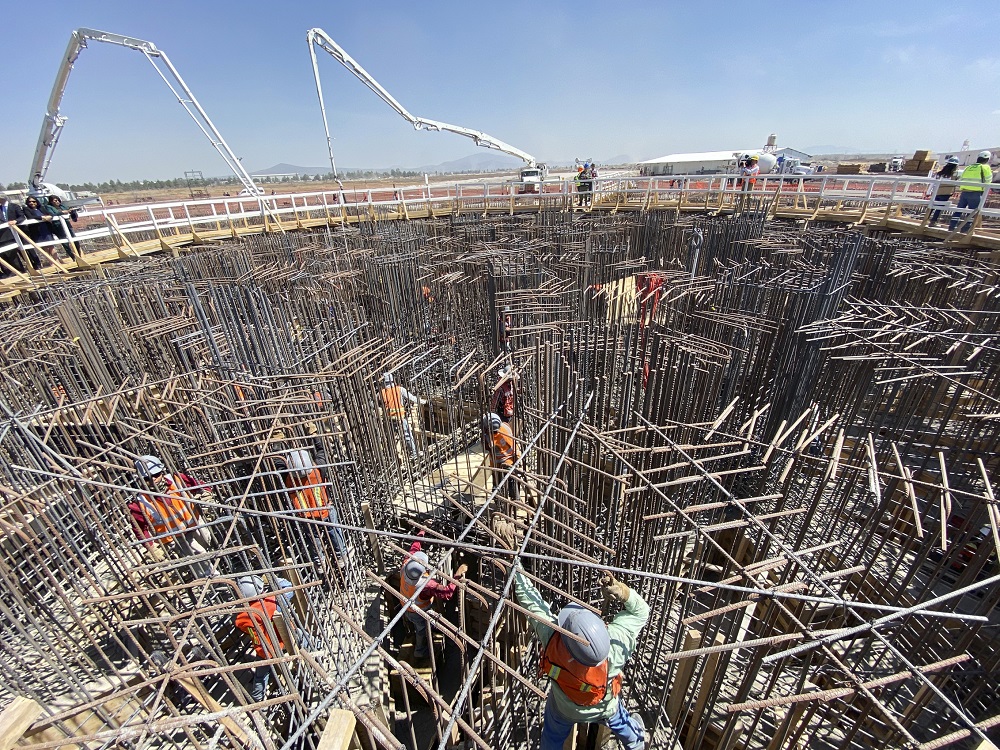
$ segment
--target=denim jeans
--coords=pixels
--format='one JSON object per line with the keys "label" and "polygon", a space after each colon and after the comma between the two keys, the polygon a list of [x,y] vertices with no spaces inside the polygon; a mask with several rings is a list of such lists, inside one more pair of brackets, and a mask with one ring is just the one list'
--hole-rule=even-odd
{"label": "denim jeans", "polygon": [[[541,750],[561,750],[572,729],[574,721],[564,718],[557,710],[550,694],[547,699],[541,741]],[[625,709],[623,702],[619,701],[616,714],[602,721],[622,744],[626,750],[642,750],[645,742],[644,733]]]}
{"label": "denim jeans", "polygon": [[[428,639],[428,634],[427,630],[428,624],[424,617],[411,609],[405,613],[405,617],[411,624],[415,631],[414,657],[419,659],[429,656]],[[410,607],[415,607],[418,605],[414,604]]]}
{"label": "denim jeans", "polygon": [[[327,527],[334,550],[338,558],[343,558],[347,553],[346,541],[342,530],[335,526],[329,526]],[[336,509],[330,506],[330,514],[327,520],[332,523],[340,523],[339,516]]]}
{"label": "denim jeans", "polygon": [[[959,196],[957,209],[969,209],[972,213],[978,208],[983,195],[982,191],[961,190]],[[954,231],[965,214],[954,212],[949,225],[949,231]],[[970,212],[960,231],[964,233],[969,231],[973,223],[973,216]]]}

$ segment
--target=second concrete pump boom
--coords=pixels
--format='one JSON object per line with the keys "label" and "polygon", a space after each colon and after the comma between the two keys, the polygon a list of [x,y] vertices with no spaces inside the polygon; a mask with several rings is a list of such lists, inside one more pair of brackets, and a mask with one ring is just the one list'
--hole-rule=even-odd
{"label": "second concrete pump boom", "polygon": [[[60,113],[61,102],[73,67],[80,53],[90,41],[107,43],[139,51],[144,54],[171,91],[216,149],[246,189],[253,195],[262,195],[261,191],[231,149],[163,51],[158,49],[152,42],[88,28],[78,28],[72,34],[53,86],[31,167],[29,182],[32,192],[43,194],[59,190],[44,182],[56,145],[67,118]],[[161,60],[166,72],[155,62]]]}
{"label": "second concrete pump boom", "polygon": [[357,77],[373,92],[401,116],[413,125],[415,130],[443,131],[450,132],[470,138],[479,146],[500,151],[524,160],[528,166],[532,168],[539,166],[533,156],[484,132],[425,118],[415,116],[408,111],[340,46],[321,29],[313,28],[307,32],[307,39],[327,142],[329,158],[334,176],[339,179],[337,172],[323,96],[315,48],[318,47],[325,51]]}

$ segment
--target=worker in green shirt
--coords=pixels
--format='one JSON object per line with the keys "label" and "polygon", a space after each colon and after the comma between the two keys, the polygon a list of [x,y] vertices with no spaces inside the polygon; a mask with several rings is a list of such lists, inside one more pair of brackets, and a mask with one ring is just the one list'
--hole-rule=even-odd
{"label": "worker in green shirt", "polygon": [[992,154],[988,149],[978,153],[977,163],[966,166],[960,177],[961,183],[957,211],[953,212],[948,231],[955,231],[967,209],[968,217],[961,229],[963,233],[968,232],[973,223],[973,214],[979,208],[984,192],[984,188],[992,182],[993,175],[989,163]]}
{"label": "worker in green shirt", "polygon": [[[556,616],[516,562],[515,569],[515,593],[520,605],[537,617],[530,620],[542,646],[540,672],[551,679],[552,687],[547,698],[541,740],[541,750],[561,750],[575,723],[602,723],[610,729],[626,750],[643,750],[646,741],[644,721],[638,713],[629,714],[619,697],[624,665],[634,650],[638,635],[649,619],[649,606],[639,594],[607,573],[601,582],[605,597],[622,608],[609,625],[589,609],[573,604],[566,606]],[[514,527],[506,521],[494,522],[495,531],[506,547],[514,549]],[[566,636],[546,623],[552,623],[585,639],[586,644]]]}

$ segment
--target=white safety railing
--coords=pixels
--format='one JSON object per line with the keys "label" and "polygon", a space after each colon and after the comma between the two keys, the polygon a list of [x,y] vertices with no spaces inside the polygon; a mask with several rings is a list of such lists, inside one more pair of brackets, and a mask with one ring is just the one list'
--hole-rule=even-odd
{"label": "white safety railing", "polygon": [[[137,256],[155,247],[262,231],[280,231],[325,223],[417,217],[463,212],[499,213],[549,209],[573,210],[578,196],[573,181],[552,178],[542,183],[538,192],[520,193],[521,182],[489,181],[293,193],[257,197],[241,196],[81,209],[72,235],[65,219],[60,218],[68,238],[37,243],[30,239],[32,221],[10,229],[0,227],[0,270],[28,278],[14,267],[30,268],[30,251],[62,268],[73,268],[75,259],[60,259],[60,248],[72,240],[82,267],[96,254],[114,249],[122,257]],[[751,187],[734,175],[684,175],[660,177],[618,176],[594,180],[592,198],[594,207],[603,210],[635,210],[674,207],[687,211],[738,211],[750,198],[766,201],[775,216],[818,218],[850,222],[902,222],[906,227],[927,230],[933,210],[942,207],[932,201],[940,186],[950,186],[957,195],[962,183],[909,176],[831,175],[763,175]],[[971,240],[1000,241],[1000,191],[986,184],[978,209],[959,211],[953,204],[942,209],[943,220],[972,221]],[[948,234],[944,227],[931,232]]]}

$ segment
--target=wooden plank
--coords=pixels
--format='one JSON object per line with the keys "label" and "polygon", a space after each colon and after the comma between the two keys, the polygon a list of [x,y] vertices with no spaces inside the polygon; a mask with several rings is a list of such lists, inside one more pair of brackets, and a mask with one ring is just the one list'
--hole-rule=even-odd
{"label": "wooden plank", "polygon": [[350,711],[342,709],[331,709],[323,732],[316,750],[348,750],[354,736],[356,721],[354,714]]}
{"label": "wooden plank", "polygon": [[42,707],[33,700],[17,695],[4,709],[0,715],[0,750],[9,750],[20,741],[24,733],[35,721],[42,712]]}
{"label": "wooden plank", "polygon": [[[174,680],[186,691],[209,713],[224,712],[224,707],[215,700],[202,685],[200,679],[188,676],[175,676]],[[227,731],[229,735],[243,745],[248,747],[255,746],[260,743],[252,740],[249,732],[238,722],[230,716],[224,716],[217,720]]]}

